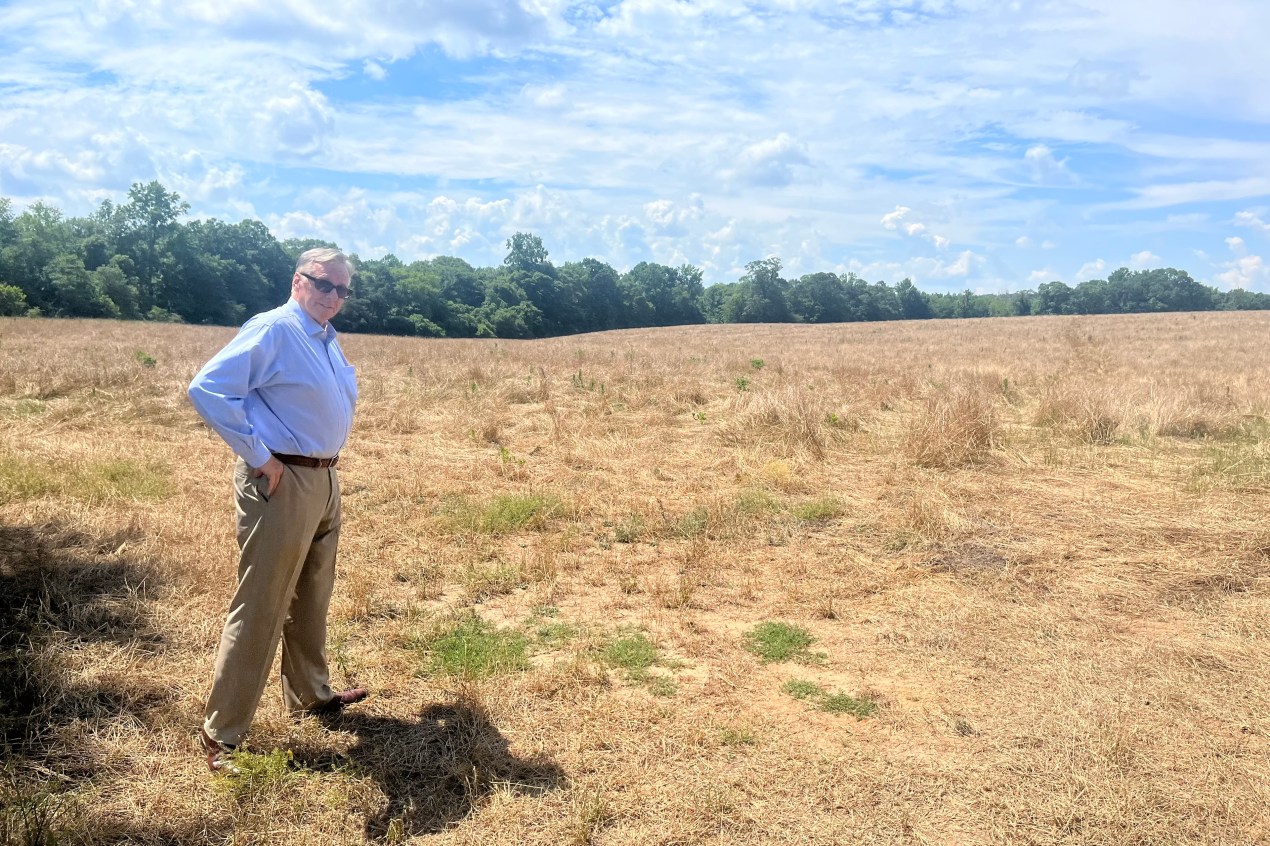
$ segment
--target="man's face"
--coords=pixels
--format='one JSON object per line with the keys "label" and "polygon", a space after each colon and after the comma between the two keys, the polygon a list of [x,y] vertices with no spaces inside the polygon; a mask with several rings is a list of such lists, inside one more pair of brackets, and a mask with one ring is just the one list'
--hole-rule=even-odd
{"label": "man's face", "polygon": [[300,305],[304,311],[318,323],[323,326],[340,311],[344,301],[338,296],[338,291],[333,289],[327,293],[322,293],[314,283],[313,279],[325,281],[331,285],[349,287],[350,277],[345,267],[339,261],[327,264],[312,264],[302,273],[298,271],[293,275],[292,286],[292,296]]}

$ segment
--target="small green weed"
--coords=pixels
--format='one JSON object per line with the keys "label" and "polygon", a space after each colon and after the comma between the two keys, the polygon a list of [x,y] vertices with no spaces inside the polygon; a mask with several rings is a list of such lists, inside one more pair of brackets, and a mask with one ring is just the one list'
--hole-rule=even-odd
{"label": "small green weed", "polygon": [[744,635],[746,649],[768,662],[785,661],[793,660],[805,663],[813,663],[824,658],[823,653],[812,653],[807,649],[816,640],[806,629],[788,623],[776,621],[762,623]]}
{"label": "small green weed", "polygon": [[736,378],[734,383],[737,391],[740,392],[744,392],[748,391],[751,383],[747,377],[742,376]]}
{"label": "small green weed", "polygon": [[134,358],[142,367],[149,368],[153,368],[157,365],[157,361],[154,357],[142,350],[136,350],[134,354]]}
{"label": "small green weed", "polygon": [[699,422],[704,424],[707,420],[706,412],[702,411],[698,411],[693,413],[693,418]]}
{"label": "small green weed", "polygon": [[642,517],[638,514],[633,513],[613,528],[614,540],[620,543],[631,544],[638,541],[644,531],[644,522]]}
{"label": "small green weed", "polygon": [[526,656],[528,640],[524,634],[513,630],[500,629],[472,614],[448,621],[412,641],[409,646],[424,657],[426,670],[431,673],[469,678],[481,678],[528,669],[529,663]]}
{"label": "small green weed", "polygon": [[760,358],[752,358],[749,363],[752,368],[757,371],[762,369],[765,365],[765,361]]}

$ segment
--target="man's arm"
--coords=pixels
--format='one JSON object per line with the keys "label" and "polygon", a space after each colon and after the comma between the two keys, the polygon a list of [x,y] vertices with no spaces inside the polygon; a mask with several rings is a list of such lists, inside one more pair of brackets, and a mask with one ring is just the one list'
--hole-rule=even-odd
{"label": "man's arm", "polygon": [[193,379],[187,392],[192,404],[203,419],[254,471],[255,478],[263,475],[269,478],[268,495],[272,495],[282,476],[283,466],[270,452],[254,431],[246,415],[245,402],[249,392],[267,380],[276,354],[270,335],[270,325],[249,321],[232,341],[208,361]]}

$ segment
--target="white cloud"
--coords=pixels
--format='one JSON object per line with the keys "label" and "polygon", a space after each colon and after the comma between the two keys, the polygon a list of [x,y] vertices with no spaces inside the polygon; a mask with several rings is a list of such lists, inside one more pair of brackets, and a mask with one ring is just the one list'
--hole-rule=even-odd
{"label": "white cloud", "polygon": [[1246,254],[1245,241],[1240,237],[1236,236],[1226,237],[1225,242],[1230,249],[1238,255]]}
{"label": "white cloud", "polygon": [[910,208],[902,206],[896,206],[895,210],[883,216],[880,221],[884,228],[891,230],[895,230],[906,215],[912,212]]}
{"label": "white cloud", "polygon": [[1227,262],[1224,266],[1226,270],[1218,275],[1219,281],[1228,288],[1241,288],[1249,290],[1263,290],[1270,286],[1270,266],[1267,266],[1261,257],[1256,255],[1245,255],[1231,262]]}
{"label": "white cloud", "polygon": [[1069,178],[1070,174],[1067,169],[1067,159],[1056,159],[1052,150],[1044,144],[1038,144],[1029,148],[1025,154],[1025,160],[1031,168],[1034,179],[1039,182],[1053,182],[1057,180]]}
{"label": "white cloud", "polygon": [[1015,241],[1015,245],[1020,248],[1026,248],[1030,247],[1032,243],[1030,238],[1028,236],[1024,235],[1019,237]]}
{"label": "white cloud", "polygon": [[1134,254],[1130,257],[1129,266],[1131,269],[1138,270],[1146,269],[1159,266],[1161,261],[1159,256],[1156,255],[1148,250],[1145,250]]}
{"label": "white cloud", "polygon": [[794,182],[794,167],[811,165],[811,163],[802,145],[783,131],[775,137],[751,144],[741,151],[736,172],[742,179],[753,185],[765,187],[782,187]]}
{"label": "white cloud", "polygon": [[284,95],[272,97],[265,101],[257,118],[261,142],[275,146],[276,153],[286,157],[293,155],[306,158],[314,156],[323,150],[327,136],[333,129],[334,113],[321,93],[296,84]]}
{"label": "white cloud", "polygon": [[1027,278],[1027,285],[1033,286],[1045,283],[1056,279],[1056,272],[1052,269],[1047,267],[1042,269],[1032,271]]}
{"label": "white cloud", "polygon": [[1248,227],[1253,229],[1264,235],[1270,235],[1270,224],[1262,220],[1256,213],[1249,211],[1241,211],[1236,213],[1235,218],[1236,225]]}
{"label": "white cloud", "polygon": [[369,78],[378,81],[384,80],[387,76],[387,71],[382,64],[372,60],[367,59],[363,64],[363,73]]}
{"label": "white cloud", "polygon": [[1106,269],[1106,263],[1102,258],[1084,263],[1080,268],[1075,275],[1076,282],[1082,282],[1097,278],[1102,278]]}

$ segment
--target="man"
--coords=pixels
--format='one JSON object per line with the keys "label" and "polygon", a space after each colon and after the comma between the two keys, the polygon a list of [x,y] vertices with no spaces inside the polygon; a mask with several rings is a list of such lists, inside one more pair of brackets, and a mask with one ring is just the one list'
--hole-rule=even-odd
{"label": "man", "polygon": [[351,293],[352,264],[340,250],[321,248],[304,252],[298,259],[287,304],[249,319],[235,338],[208,362],[194,378],[187,393],[199,414],[238,456],[234,478],[240,558],[237,587],[222,634],[200,739],[211,770],[233,770],[230,754],[248,732],[280,639],[282,644],[282,687],[285,704],[294,713],[331,713],[368,696],[363,687],[334,693],[330,687],[326,651],[326,626],[341,519],[341,503],[336,464],[351,427],[357,395],[354,371],[340,348],[331,321]]}

